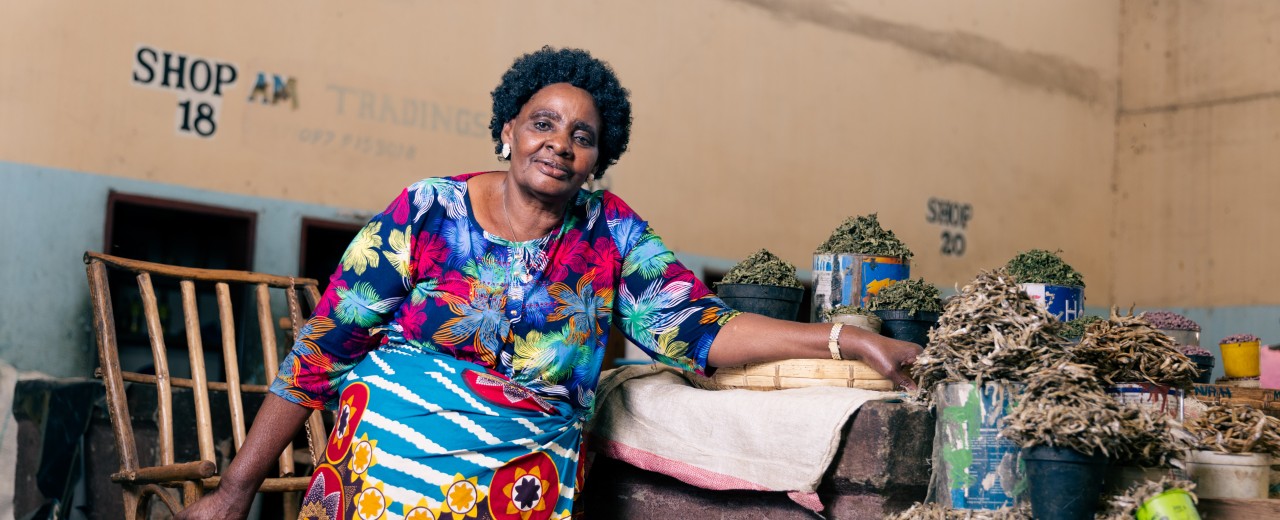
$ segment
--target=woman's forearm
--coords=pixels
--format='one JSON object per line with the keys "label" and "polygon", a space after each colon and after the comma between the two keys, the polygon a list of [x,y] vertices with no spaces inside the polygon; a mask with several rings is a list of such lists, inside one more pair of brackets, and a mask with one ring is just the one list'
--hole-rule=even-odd
{"label": "woman's forearm", "polygon": [[[708,363],[716,367],[794,359],[830,359],[829,340],[832,323],[801,323],[774,319],[759,315],[744,313],[729,321],[713,341],[708,357]],[[844,359],[862,360],[885,377],[904,387],[914,386],[905,370],[912,362],[921,349],[915,344],[892,339],[852,326],[844,326],[840,333],[839,348]]]}
{"label": "woman's forearm", "polygon": [[268,393],[252,424],[244,443],[223,475],[219,487],[220,491],[244,497],[254,494],[270,470],[277,462],[280,454],[291,441],[313,411],[271,393]]}

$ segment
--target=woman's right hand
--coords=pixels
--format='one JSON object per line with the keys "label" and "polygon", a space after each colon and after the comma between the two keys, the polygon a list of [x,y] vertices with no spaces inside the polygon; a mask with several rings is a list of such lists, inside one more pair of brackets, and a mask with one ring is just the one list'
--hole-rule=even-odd
{"label": "woman's right hand", "polygon": [[272,393],[268,393],[254,420],[247,437],[227,469],[222,474],[219,488],[176,515],[177,519],[190,520],[217,519],[244,519],[247,514],[257,490],[281,453],[311,414],[311,410],[288,401]]}
{"label": "woman's right hand", "polygon": [[222,490],[217,490],[199,500],[195,503],[179,512],[175,517],[176,520],[205,520],[242,519],[247,516],[254,495],[242,496]]}
{"label": "woman's right hand", "polygon": [[916,385],[910,375],[910,370],[916,359],[923,349],[917,344],[877,335],[862,335],[865,342],[857,349],[856,359],[860,359],[878,373],[894,382],[896,386],[910,390],[916,390]]}

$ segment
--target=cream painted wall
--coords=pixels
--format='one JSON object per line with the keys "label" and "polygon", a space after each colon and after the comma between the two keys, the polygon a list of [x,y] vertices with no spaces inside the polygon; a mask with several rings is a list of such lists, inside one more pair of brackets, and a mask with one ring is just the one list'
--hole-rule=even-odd
{"label": "cream painted wall", "polygon": [[[1107,236],[1114,215],[1109,193],[1115,158],[1120,9],[1112,0],[1042,0],[1037,2],[816,0],[734,0],[623,2],[506,2],[300,1],[179,4],[143,0],[125,3],[52,1],[5,3],[0,29],[0,160],[175,184],[216,191],[371,210],[380,209],[398,189],[417,178],[499,167],[481,123],[487,122],[489,92],[514,57],[543,45],[580,46],[611,62],[633,94],[635,121],[631,150],[610,173],[610,183],[679,251],[716,258],[738,258],[765,246],[804,268],[812,251],[845,216],[876,212],[918,252],[914,274],[948,287],[1031,247],[1058,248],[1087,277],[1091,306],[1110,303],[1113,256]],[[208,140],[178,133],[178,93],[132,82],[138,45],[234,64],[240,77],[216,102],[218,131]],[[926,222],[927,202],[934,197],[973,205],[963,257],[940,254],[942,226]],[[247,99],[258,71],[296,77],[299,106],[250,104]],[[405,105],[431,108],[433,116],[406,125]],[[378,156],[378,143],[401,156]]]}
{"label": "cream painted wall", "polygon": [[1280,221],[1280,110],[1280,3],[1264,0],[1158,2],[1133,0],[1124,3],[1121,96],[1117,130],[1115,258],[1115,300],[1149,306],[1280,305],[1280,280],[1275,275],[1277,225]]}

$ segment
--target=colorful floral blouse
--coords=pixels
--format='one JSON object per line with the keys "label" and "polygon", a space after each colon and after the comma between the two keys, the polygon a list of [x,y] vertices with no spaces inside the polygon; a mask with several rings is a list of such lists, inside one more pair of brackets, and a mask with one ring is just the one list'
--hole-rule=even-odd
{"label": "colorful floral blouse", "polygon": [[547,398],[563,400],[581,409],[591,409],[611,323],[653,358],[672,366],[704,372],[710,344],[723,325],[736,314],[680,263],[644,220],[612,193],[580,191],[568,209],[561,228],[544,238],[514,243],[485,231],[474,218],[466,181],[477,173],[448,178],[429,178],[413,184],[361,230],[346,251],[314,313],[283,363],[271,390],[287,400],[316,409],[335,399],[342,377],[371,350],[386,342],[442,353],[489,368]]}

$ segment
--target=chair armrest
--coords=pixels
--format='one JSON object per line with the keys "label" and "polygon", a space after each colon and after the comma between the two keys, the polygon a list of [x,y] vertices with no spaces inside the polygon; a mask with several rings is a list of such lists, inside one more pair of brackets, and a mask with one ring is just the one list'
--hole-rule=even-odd
{"label": "chair armrest", "polygon": [[[310,477],[278,477],[265,479],[259,488],[259,492],[270,493],[296,491],[307,491],[310,481]],[[213,476],[208,478],[203,478],[202,484],[205,489],[213,489],[218,487],[220,483],[220,476]]]}
{"label": "chair armrest", "polygon": [[198,461],[168,465],[148,467],[122,471],[111,475],[111,481],[117,483],[142,484],[149,484],[198,480],[213,476],[217,470],[216,466],[212,461]]}

